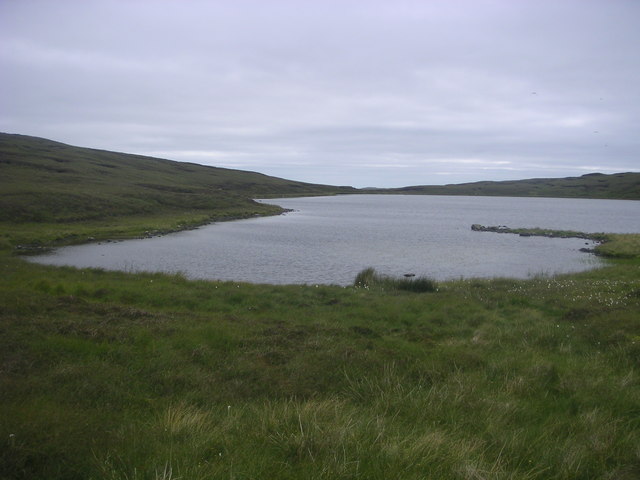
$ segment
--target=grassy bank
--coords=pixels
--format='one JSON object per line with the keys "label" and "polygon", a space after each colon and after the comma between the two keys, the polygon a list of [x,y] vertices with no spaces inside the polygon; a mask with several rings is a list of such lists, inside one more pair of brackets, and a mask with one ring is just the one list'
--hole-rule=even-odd
{"label": "grassy bank", "polygon": [[43,249],[61,246],[85,243],[93,241],[126,239],[147,237],[179,231],[218,221],[280,214],[284,210],[277,206],[263,204],[258,208],[240,206],[205,212],[199,211],[166,211],[157,214],[133,215],[99,220],[76,222],[0,222],[0,250],[6,250],[18,253],[37,253]]}
{"label": "grassy bank", "polygon": [[637,258],[640,254],[640,235],[636,234],[621,234],[589,233],[574,231],[547,229],[537,227],[535,228],[511,228],[504,226],[485,226],[478,224],[474,224],[470,227],[473,231],[482,232],[516,234],[523,236],[540,236],[550,238],[578,238],[591,240],[598,243],[593,250],[586,250],[601,256],[611,258]]}
{"label": "grassy bank", "polygon": [[0,133],[0,250],[19,246],[36,247],[86,242],[89,237],[98,239],[128,238],[183,229],[213,221],[273,214],[282,212],[281,208],[256,202],[251,199],[281,196],[327,195],[355,192],[354,188],[312,184],[282,179],[253,172],[219,168],[136,155],[72,146],[41,138]]}
{"label": "grassy bank", "polygon": [[[134,274],[33,265],[6,254],[0,257],[0,356],[0,474],[1,478],[94,479],[304,479],[448,479],[514,479],[637,478],[640,474],[640,319],[640,264],[637,258],[616,260],[604,269],[574,275],[526,280],[467,280],[437,284],[437,291],[418,293],[375,282],[357,287],[252,285],[226,282],[189,281],[178,275]],[[605,244],[613,251],[630,248],[627,235]]]}

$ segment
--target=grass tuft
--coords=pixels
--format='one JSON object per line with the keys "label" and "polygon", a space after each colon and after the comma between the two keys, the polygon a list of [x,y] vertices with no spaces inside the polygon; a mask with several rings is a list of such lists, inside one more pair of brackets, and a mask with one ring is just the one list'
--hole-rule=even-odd
{"label": "grass tuft", "polygon": [[359,272],[356,277],[353,285],[358,288],[363,288],[367,289],[376,288],[389,291],[397,290],[401,290],[419,293],[430,292],[434,292],[438,291],[438,286],[436,281],[427,277],[422,277],[396,278],[384,275],[378,274],[375,269],[370,267]]}

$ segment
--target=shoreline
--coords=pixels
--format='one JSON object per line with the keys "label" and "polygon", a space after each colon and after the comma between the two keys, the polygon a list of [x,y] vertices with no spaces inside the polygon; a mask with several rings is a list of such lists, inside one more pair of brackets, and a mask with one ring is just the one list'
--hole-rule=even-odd
{"label": "shoreline", "polygon": [[[50,241],[40,240],[30,243],[18,244],[12,247],[11,254],[17,256],[30,256],[48,253],[58,248],[95,243],[108,243],[140,239],[147,239],[164,236],[169,234],[192,230],[219,222],[225,222],[281,215],[291,212],[293,209],[283,208],[273,204],[263,203],[265,205],[279,210],[271,212],[259,213],[253,212],[244,214],[214,215],[192,221],[186,221],[179,223],[176,227],[151,229],[141,231],[133,231],[115,234],[108,232],[101,234],[98,227],[88,230],[86,234],[75,233]],[[129,216],[124,219],[130,219],[135,217]],[[139,225],[143,225],[145,221],[141,221]],[[166,217],[167,222],[170,217]]]}
{"label": "shoreline", "polygon": [[486,226],[479,224],[471,224],[471,230],[477,232],[505,233],[512,234],[516,234],[522,237],[528,237],[565,238],[575,238],[589,240],[597,243],[596,248],[584,248],[578,249],[582,252],[604,257],[611,257],[606,253],[597,249],[604,244],[611,241],[611,234],[601,233],[588,233],[575,231],[561,230],[545,229],[537,227],[533,228],[510,228],[504,225],[496,226]]}

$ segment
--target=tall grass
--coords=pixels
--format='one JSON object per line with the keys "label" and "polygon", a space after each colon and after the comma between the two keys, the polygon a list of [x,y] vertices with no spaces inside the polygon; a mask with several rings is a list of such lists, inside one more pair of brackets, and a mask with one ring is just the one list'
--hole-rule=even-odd
{"label": "tall grass", "polygon": [[422,292],[434,292],[438,289],[436,281],[427,277],[413,277],[397,278],[379,274],[374,269],[370,267],[358,273],[354,281],[354,286],[361,288],[378,288],[384,290],[402,290],[421,293]]}
{"label": "tall grass", "polygon": [[270,286],[227,282],[190,281],[179,275],[137,274],[42,266],[4,255],[0,259],[0,478],[99,479],[197,479],[220,478],[325,479],[509,479],[638,478],[640,472],[638,399],[640,395],[640,279],[637,259],[616,260],[604,269],[551,278],[482,280],[474,279],[439,283],[437,294],[419,294],[401,289],[372,270],[360,273],[357,287]]}

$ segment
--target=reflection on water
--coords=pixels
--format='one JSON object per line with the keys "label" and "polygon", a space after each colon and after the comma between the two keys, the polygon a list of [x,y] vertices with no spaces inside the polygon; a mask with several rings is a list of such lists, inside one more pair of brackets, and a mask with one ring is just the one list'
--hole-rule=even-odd
{"label": "reflection on water", "polygon": [[640,201],[529,198],[425,196],[347,195],[347,196],[277,199],[265,200],[296,211],[284,215],[214,224],[194,230],[150,239],[67,247],[48,255],[31,258],[40,263],[137,271],[184,272],[188,277],[278,284],[297,283],[351,284],[358,271],[370,266],[382,273],[394,275],[409,273],[429,276],[439,280],[458,278],[502,276],[524,278],[534,275],[580,271],[602,265],[602,260],[578,250],[583,247],[592,247],[593,243],[579,239],[554,239],[470,231],[471,224],[504,225],[511,227],[539,227],[590,232],[640,232]]}

